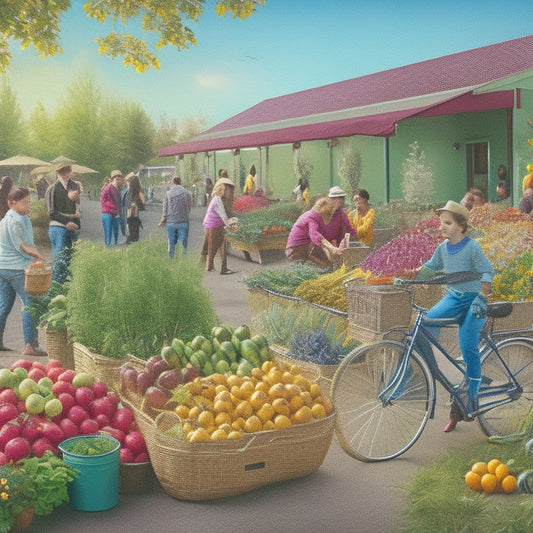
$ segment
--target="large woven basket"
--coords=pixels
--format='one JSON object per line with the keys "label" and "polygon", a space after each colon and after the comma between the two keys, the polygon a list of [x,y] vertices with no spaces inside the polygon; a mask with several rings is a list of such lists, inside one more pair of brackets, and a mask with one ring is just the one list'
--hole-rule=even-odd
{"label": "large woven basket", "polygon": [[96,354],[92,352],[86,347],[78,342],[73,342],[74,368],[76,372],[85,372],[94,376],[97,380],[105,382],[110,388],[117,389],[120,387],[120,368],[128,358],[126,356],[119,359],[115,359]]}
{"label": "large woven basket", "polygon": [[412,307],[411,302],[412,297],[410,291],[391,285],[374,286],[357,284],[346,284],[346,293],[348,320],[352,324],[374,332],[383,332],[393,327],[407,327],[410,323]]}
{"label": "large woven basket", "polygon": [[25,291],[28,295],[35,296],[39,296],[45,294],[51,286],[52,274],[52,269],[48,266],[41,267],[29,267],[25,269]]}
{"label": "large woven basket", "polygon": [[333,438],[335,414],[306,424],[295,425],[282,429],[245,434],[240,439],[199,443],[192,443],[164,435],[163,431],[180,421],[176,414],[169,412],[158,416],[157,423],[137,406],[123,397],[121,402],[134,412],[137,424],[145,439],[154,471],[164,490],[172,497],[183,500],[196,501],[207,500],[238,495],[268,484],[305,476],[317,470],[324,460]]}
{"label": "large woven basket", "polygon": [[68,338],[68,334],[66,329],[54,329],[46,328],[46,346],[49,359],[55,359],[61,361],[63,368],[73,370],[75,369],[73,343]]}
{"label": "large woven basket", "polygon": [[333,257],[333,266],[335,269],[340,268],[345,263],[346,268],[350,269],[357,266],[365,260],[371,252],[371,248],[363,245],[353,246],[342,250],[342,255]]}

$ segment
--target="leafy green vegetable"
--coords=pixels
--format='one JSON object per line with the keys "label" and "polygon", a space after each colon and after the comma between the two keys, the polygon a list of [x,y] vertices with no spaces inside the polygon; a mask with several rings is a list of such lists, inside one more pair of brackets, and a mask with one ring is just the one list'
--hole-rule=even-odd
{"label": "leafy green vegetable", "polygon": [[70,446],[61,445],[64,450],[75,455],[88,456],[103,455],[112,451],[116,448],[116,443],[109,439],[105,438],[92,437],[90,438],[73,440]]}

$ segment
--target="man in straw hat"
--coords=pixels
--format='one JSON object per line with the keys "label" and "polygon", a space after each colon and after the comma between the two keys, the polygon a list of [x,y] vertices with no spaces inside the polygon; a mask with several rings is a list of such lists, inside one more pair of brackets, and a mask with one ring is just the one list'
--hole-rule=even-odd
{"label": "man in straw hat", "polygon": [[477,396],[481,382],[481,366],[478,345],[480,332],[486,321],[487,311],[487,298],[490,294],[494,272],[492,267],[477,241],[467,236],[469,212],[468,208],[453,201],[448,201],[444,207],[436,210],[440,218],[440,230],[446,238],[438,247],[429,261],[423,265],[417,275],[417,279],[428,279],[436,271],[448,274],[460,274],[463,280],[447,284],[448,291],[441,301],[428,311],[427,318],[453,318],[457,317],[459,344],[466,366],[466,377],[456,390],[460,401],[454,395],[450,415],[450,419],[443,431],[453,431],[458,421],[471,417],[477,409]]}
{"label": "man in straw hat", "polygon": [[57,181],[49,186],[45,195],[47,209],[50,217],[49,232],[53,262],[52,276],[54,280],[63,283],[66,279],[68,272],[68,266],[73,243],[78,240],[81,215],[77,205],[79,194],[79,188],[72,178],[72,169],[70,164],[61,164],[56,169]]}
{"label": "man in straw hat", "polygon": [[201,255],[207,255],[206,266],[206,271],[214,271],[214,258],[218,250],[220,250],[221,264],[220,275],[228,275],[236,272],[227,268],[227,259],[225,245],[225,226],[231,227],[237,223],[237,219],[228,217],[228,208],[224,207],[232,204],[235,187],[233,183],[227,176],[227,172],[223,171],[214,186],[210,203],[203,221],[203,226],[205,230],[205,235],[204,248]]}

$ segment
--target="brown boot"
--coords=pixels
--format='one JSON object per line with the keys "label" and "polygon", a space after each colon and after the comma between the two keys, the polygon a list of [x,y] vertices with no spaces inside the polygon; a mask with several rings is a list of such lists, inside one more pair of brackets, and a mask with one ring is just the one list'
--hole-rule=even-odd
{"label": "brown boot", "polygon": [[456,426],[459,421],[463,420],[462,414],[461,416],[460,414],[453,412],[450,413],[450,418],[447,424],[443,430],[443,432],[450,432],[454,430]]}

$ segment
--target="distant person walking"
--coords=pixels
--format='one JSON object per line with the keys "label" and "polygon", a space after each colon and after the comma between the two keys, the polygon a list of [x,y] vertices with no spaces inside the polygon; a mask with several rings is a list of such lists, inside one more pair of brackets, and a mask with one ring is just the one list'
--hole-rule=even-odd
{"label": "distant person walking", "polygon": [[110,247],[112,244],[117,245],[118,241],[118,234],[120,219],[120,190],[124,184],[124,177],[120,170],[113,170],[111,174],[111,181],[105,185],[100,195],[101,209],[101,219],[104,232],[104,241],[106,246]]}
{"label": "distant person walking", "polygon": [[[27,188],[13,186],[10,191],[8,198],[9,209],[4,217],[0,222],[0,351],[10,350],[3,343],[3,339],[7,318],[13,307],[17,295],[24,306],[30,306],[31,302],[25,290],[25,269],[34,262],[45,262],[44,258],[34,245],[33,238],[33,232],[30,217],[30,194]],[[38,338],[36,326],[29,312],[22,309],[22,320],[25,348],[22,355],[27,356],[44,356],[47,354],[38,349]]]}
{"label": "distant person walking", "polygon": [[181,245],[185,254],[188,245],[189,223],[190,214],[192,203],[192,194],[181,185],[181,178],[178,176],[174,176],[172,181],[174,185],[171,189],[166,192],[163,204],[162,218],[158,225],[161,226],[166,225],[168,236],[168,251],[171,258],[175,257],[175,251],[178,241]]}
{"label": "distant person walking", "polygon": [[144,211],[145,207],[145,201],[142,191],[142,187],[139,176],[137,174],[131,173],[126,177],[127,188],[126,199],[126,220],[129,234],[128,238],[128,242],[137,242],[139,239],[140,228],[142,227],[142,222],[139,216],[139,211]]}
{"label": "distant person walking", "polygon": [[56,168],[57,181],[49,186],[45,195],[47,209],[50,217],[49,228],[49,236],[53,261],[52,276],[54,280],[60,283],[66,281],[72,248],[73,244],[78,240],[81,215],[77,205],[77,201],[79,197],[79,188],[72,178],[72,170],[70,165],[64,164]]}
{"label": "distant person walking", "polygon": [[9,209],[7,197],[13,185],[12,180],[10,176],[5,176],[1,179],[0,186],[0,219],[2,219],[5,215]]}

